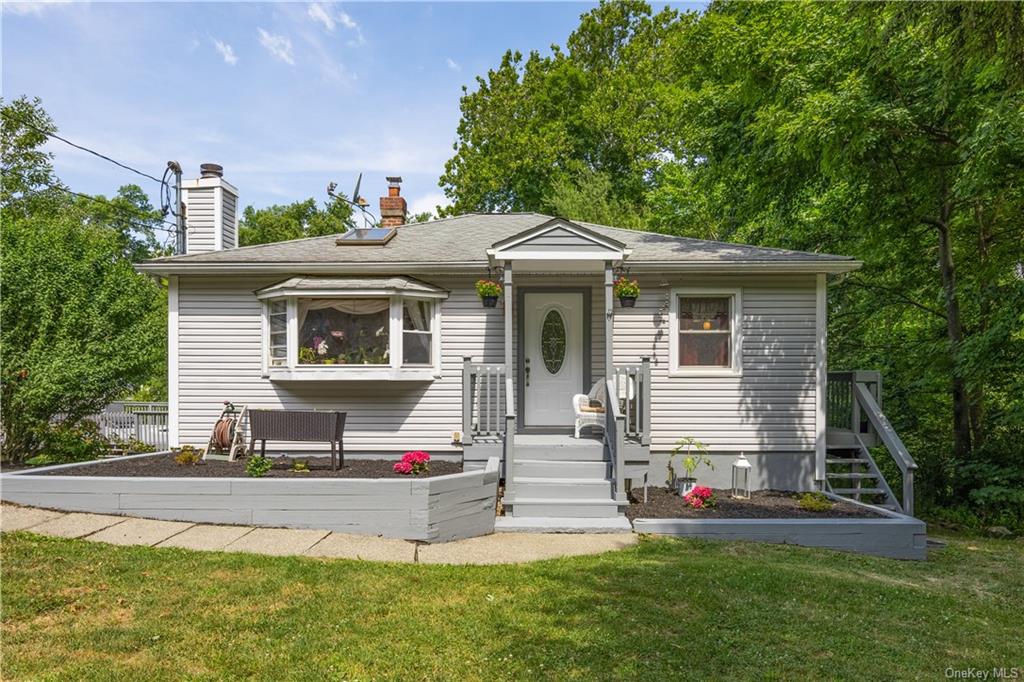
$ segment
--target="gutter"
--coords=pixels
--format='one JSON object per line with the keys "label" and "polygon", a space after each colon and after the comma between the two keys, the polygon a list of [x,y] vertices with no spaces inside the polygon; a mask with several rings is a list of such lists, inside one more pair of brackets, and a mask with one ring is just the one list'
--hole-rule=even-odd
{"label": "gutter", "polygon": [[[244,262],[186,262],[152,261],[135,264],[135,270],[141,273],[159,275],[189,274],[198,275],[285,274],[332,274],[399,273],[404,274],[427,273],[479,273],[487,268],[487,262],[482,260],[432,263],[418,262],[313,263],[300,261],[248,263]],[[837,274],[855,271],[863,265],[861,261],[853,260],[833,261],[782,262],[762,261],[698,261],[690,262],[668,261],[628,261],[630,272],[687,273],[691,272],[740,274],[753,272],[771,274]]]}

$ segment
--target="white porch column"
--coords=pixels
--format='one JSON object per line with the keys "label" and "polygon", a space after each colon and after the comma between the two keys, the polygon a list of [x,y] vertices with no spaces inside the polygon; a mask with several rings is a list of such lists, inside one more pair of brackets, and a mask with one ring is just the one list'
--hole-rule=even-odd
{"label": "white porch column", "polygon": [[504,360],[508,377],[515,377],[513,349],[513,306],[514,296],[512,280],[512,261],[504,261],[503,282],[504,326]]}
{"label": "white porch column", "polygon": [[605,381],[613,377],[613,329],[614,325],[613,304],[613,270],[611,261],[605,261],[605,349]]}

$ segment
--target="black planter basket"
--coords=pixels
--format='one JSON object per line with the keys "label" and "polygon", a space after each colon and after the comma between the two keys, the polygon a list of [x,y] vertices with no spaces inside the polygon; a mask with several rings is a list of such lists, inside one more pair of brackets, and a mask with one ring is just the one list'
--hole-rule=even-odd
{"label": "black planter basket", "polygon": [[499,296],[482,296],[481,299],[485,308],[495,308],[499,299]]}
{"label": "black planter basket", "polygon": [[620,306],[624,308],[634,308],[638,297],[632,296],[624,296],[619,298]]}

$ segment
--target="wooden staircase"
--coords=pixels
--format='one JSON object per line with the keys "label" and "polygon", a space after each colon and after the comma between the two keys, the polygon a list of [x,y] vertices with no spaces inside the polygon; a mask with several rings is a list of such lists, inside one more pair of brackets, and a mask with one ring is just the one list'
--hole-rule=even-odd
{"label": "wooden staircase", "polygon": [[828,447],[826,462],[826,484],[829,491],[837,495],[858,501],[876,505],[892,511],[902,511],[902,506],[869,453],[866,457],[860,450],[842,446]]}
{"label": "wooden staircase", "polygon": [[516,474],[514,480],[506,491],[503,503],[507,514],[516,517],[541,518],[611,518],[621,516],[625,506],[615,501],[613,493],[615,484],[603,441],[595,439],[576,439],[566,436],[515,436]]}
{"label": "wooden staircase", "polygon": [[[828,424],[824,488],[833,494],[913,516],[914,507],[914,474],[918,467],[881,409],[881,376],[877,371],[853,371],[828,373]],[[897,496],[877,465],[871,447],[876,453],[884,450],[892,460],[902,477],[901,496]]]}

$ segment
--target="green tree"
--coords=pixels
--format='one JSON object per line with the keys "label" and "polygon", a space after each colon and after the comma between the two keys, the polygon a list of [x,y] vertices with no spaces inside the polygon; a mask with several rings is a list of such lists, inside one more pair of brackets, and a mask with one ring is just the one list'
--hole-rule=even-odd
{"label": "green tree", "polygon": [[2,456],[15,462],[36,453],[52,419],[60,413],[71,423],[115,400],[163,369],[165,356],[166,312],[164,293],[156,282],[133,271],[132,259],[140,256],[132,240],[145,239],[129,232],[129,223],[145,225],[153,216],[146,200],[131,188],[124,188],[113,204],[77,198],[65,192],[53,173],[50,156],[38,150],[46,136],[24,127],[25,119],[44,131],[55,129],[38,102],[21,99],[2,107],[4,190],[0,204],[0,289],[0,417],[3,421]]}
{"label": "green tree", "polygon": [[286,205],[275,205],[260,209],[249,206],[245,209],[239,225],[240,245],[244,246],[343,233],[354,225],[351,206],[342,198],[336,198],[320,207],[312,197],[306,200]]}
{"label": "green tree", "polygon": [[776,3],[714,2],[701,16],[664,11],[654,16],[643,3],[605,3],[582,17],[565,50],[526,59],[511,51],[464,97],[455,152],[441,180],[455,213],[470,210],[536,210],[702,238],[852,255],[864,261],[863,270],[831,282],[829,339],[832,368],[879,368],[886,377],[886,411],[922,466],[919,478],[930,498],[948,505],[969,499],[981,510],[1005,509],[1024,517],[1024,254],[1024,24],[1021,3]]}
{"label": "green tree", "polygon": [[662,49],[671,34],[687,23],[671,8],[653,15],[647,3],[632,0],[604,3],[581,18],[580,27],[569,36],[565,50],[555,46],[551,56],[506,51],[498,67],[478,79],[475,91],[464,90],[454,156],[448,161],[440,183],[451,202],[445,214],[499,210],[556,212],[580,207],[579,196],[587,196],[596,182],[608,189],[607,205],[622,207],[616,214],[641,213],[651,177],[666,149],[661,118],[668,81]]}

